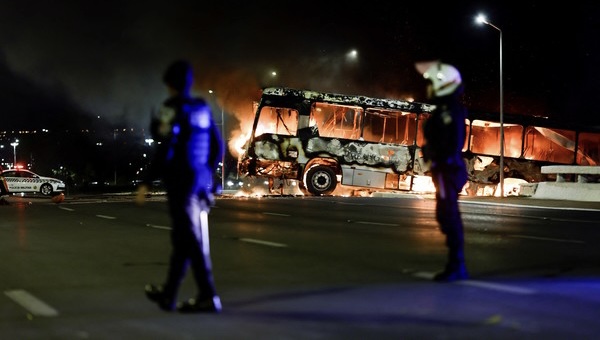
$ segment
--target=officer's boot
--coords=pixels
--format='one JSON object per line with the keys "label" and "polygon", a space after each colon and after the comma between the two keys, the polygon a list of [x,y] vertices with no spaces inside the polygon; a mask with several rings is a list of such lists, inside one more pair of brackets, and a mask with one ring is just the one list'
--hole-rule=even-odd
{"label": "officer's boot", "polygon": [[163,286],[159,285],[147,284],[145,287],[145,293],[148,299],[158,304],[159,308],[165,311],[171,311],[175,310],[176,306],[176,302],[174,297],[172,293],[168,293]]}
{"label": "officer's boot", "polygon": [[459,280],[465,280],[469,278],[469,275],[465,264],[464,253],[463,249],[452,249],[455,247],[451,247],[449,251],[449,257],[448,262],[444,270],[434,276],[434,281],[443,282],[449,282]]}

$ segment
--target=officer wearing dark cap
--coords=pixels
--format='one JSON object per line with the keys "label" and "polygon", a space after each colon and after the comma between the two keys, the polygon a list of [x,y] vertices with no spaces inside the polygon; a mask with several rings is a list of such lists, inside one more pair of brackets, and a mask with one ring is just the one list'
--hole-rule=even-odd
{"label": "officer wearing dark cap", "polygon": [[[163,310],[170,311],[176,309],[182,313],[205,312],[221,312],[221,302],[215,288],[210,254],[208,232],[208,215],[214,200],[214,195],[220,188],[213,180],[215,171],[223,155],[223,144],[219,130],[215,124],[209,105],[201,98],[192,96],[190,92],[193,81],[193,68],[187,60],[177,60],[170,65],[164,74],[163,79],[170,96],[163,104],[157,117],[152,120],[151,129],[154,139],[159,141],[148,180],[138,189],[137,203],[142,203],[147,192],[150,180],[155,176],[163,177],[167,191],[169,211],[172,223],[171,236],[172,249],[166,281],[161,285],[147,284],[145,288],[146,296]],[[178,291],[188,268],[191,267],[197,290],[196,297],[177,304]]]}

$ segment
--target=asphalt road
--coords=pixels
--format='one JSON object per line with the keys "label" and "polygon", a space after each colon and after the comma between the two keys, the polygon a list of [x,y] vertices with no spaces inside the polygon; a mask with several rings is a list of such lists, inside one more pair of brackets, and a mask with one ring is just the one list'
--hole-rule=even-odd
{"label": "asphalt road", "polygon": [[[215,278],[224,309],[220,315],[164,313],[143,297],[143,285],[148,282],[160,283],[167,270],[169,221],[163,196],[152,197],[145,206],[135,206],[131,196],[68,197],[62,204],[53,204],[49,199],[11,197],[11,206],[0,206],[0,284],[4,294],[0,298],[0,339],[129,339],[133,338],[186,339],[476,339],[596,339],[600,334],[600,233],[600,205],[591,203],[537,201],[520,198],[498,199],[465,199],[461,201],[467,246],[467,259],[472,279],[453,283],[432,283],[431,276],[445,264],[444,241],[433,218],[433,199],[407,195],[395,197],[348,198],[340,197],[312,198],[286,197],[254,198],[221,197],[212,212],[210,236]],[[189,277],[182,288],[181,299],[195,294]]]}

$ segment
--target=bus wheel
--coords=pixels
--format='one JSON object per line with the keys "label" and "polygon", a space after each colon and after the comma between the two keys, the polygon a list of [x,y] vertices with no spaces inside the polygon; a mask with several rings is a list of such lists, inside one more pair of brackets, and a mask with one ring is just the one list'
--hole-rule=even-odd
{"label": "bus wheel", "polygon": [[329,194],[335,190],[337,183],[337,178],[335,173],[330,167],[324,166],[315,166],[308,170],[306,177],[306,182],[305,184],[309,192],[314,195],[325,195]]}

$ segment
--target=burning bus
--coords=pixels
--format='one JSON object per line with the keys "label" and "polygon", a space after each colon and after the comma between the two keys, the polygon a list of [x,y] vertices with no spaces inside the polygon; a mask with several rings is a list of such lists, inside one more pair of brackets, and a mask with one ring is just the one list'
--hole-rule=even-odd
{"label": "burning bus", "polygon": [[297,180],[301,191],[307,195],[330,195],[338,184],[370,189],[393,190],[413,190],[413,180],[415,176],[425,176],[428,169],[420,156],[422,121],[434,106],[422,103],[311,91],[277,87],[264,89],[257,107],[251,134],[239,161],[239,173],[245,175],[272,178]]}
{"label": "burning bus", "polygon": [[[370,191],[434,192],[428,165],[422,158],[421,147],[424,143],[423,124],[429,117],[435,106],[425,103],[303,90],[280,87],[265,88],[257,105],[251,132],[238,161],[238,171],[240,175],[260,178],[296,181],[301,192],[306,195],[327,195],[333,193],[338,185]],[[516,180],[512,183],[544,181],[540,166],[552,164],[568,164],[597,165],[600,161],[600,128],[568,125],[539,117],[506,115],[504,120],[505,180]],[[474,195],[499,195],[497,188],[499,174],[500,126],[493,113],[470,112],[465,124],[467,132],[463,153],[469,169],[469,180],[463,192]],[[504,195],[518,194],[518,185],[506,186]]]}

